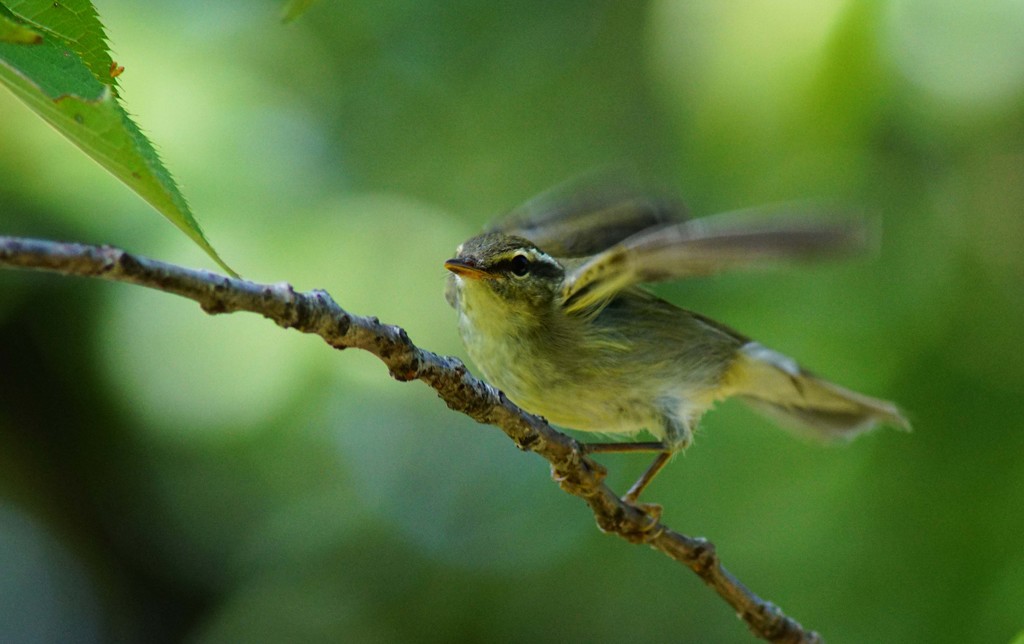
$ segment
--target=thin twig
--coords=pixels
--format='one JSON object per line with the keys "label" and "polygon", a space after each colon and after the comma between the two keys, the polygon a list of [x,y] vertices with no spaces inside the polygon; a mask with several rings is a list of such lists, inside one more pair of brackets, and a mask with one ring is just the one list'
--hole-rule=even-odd
{"label": "thin twig", "polygon": [[520,449],[535,452],[550,463],[553,476],[565,491],[584,500],[590,507],[600,528],[634,543],[645,543],[690,568],[731,606],[757,636],[776,642],[821,642],[819,635],[804,628],[773,604],[758,597],[724,569],[713,545],[705,539],[689,537],[674,531],[660,522],[660,508],[653,505],[634,506],[623,502],[603,481],[606,470],[584,454],[576,440],[553,429],[541,418],[521,410],[496,389],[470,375],[461,361],[416,347],[402,328],[344,311],[325,291],[297,292],[287,283],[265,285],[141,257],[110,246],[95,246],[0,236],[0,266],[43,270],[141,285],[195,300],[209,315],[245,311],[261,314],[283,327],[318,335],[337,349],[356,348],[371,352],[389,368],[391,376],[399,381],[421,380],[431,386],[450,408],[503,430]]}

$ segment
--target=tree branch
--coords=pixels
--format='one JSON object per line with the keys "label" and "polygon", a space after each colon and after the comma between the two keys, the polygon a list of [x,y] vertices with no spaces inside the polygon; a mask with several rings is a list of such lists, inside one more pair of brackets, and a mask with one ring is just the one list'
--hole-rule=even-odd
{"label": "tree branch", "polygon": [[371,352],[387,366],[392,377],[400,381],[421,380],[433,388],[451,409],[464,413],[479,422],[494,425],[510,437],[520,449],[535,452],[550,463],[553,476],[565,491],[584,500],[590,507],[601,530],[613,533],[633,543],[645,543],[690,568],[731,606],[757,636],[775,642],[821,642],[819,635],[804,628],[773,604],[756,596],[723,567],[712,543],[675,532],[660,522],[660,507],[653,505],[634,506],[623,502],[603,481],[606,469],[583,454],[576,440],[551,428],[542,418],[522,411],[496,389],[470,375],[461,361],[416,347],[403,329],[345,311],[324,291],[297,292],[287,283],[264,285],[133,255],[117,248],[0,236],[0,266],[43,270],[141,285],[194,300],[209,314],[247,311],[263,315],[283,327],[315,334],[337,349],[356,348]]}

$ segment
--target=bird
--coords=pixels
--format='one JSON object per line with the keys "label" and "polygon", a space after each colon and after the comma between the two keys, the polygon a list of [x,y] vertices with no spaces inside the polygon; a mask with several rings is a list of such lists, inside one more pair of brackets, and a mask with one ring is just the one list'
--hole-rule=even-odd
{"label": "bird", "polygon": [[[790,204],[690,219],[680,201],[613,184],[560,187],[526,204],[460,245],[443,266],[449,271],[445,297],[457,313],[458,331],[469,355],[487,379],[520,407],[566,429],[631,437],[628,441],[581,443],[584,453],[653,451],[656,458],[621,498],[632,504],[673,456],[689,446],[701,417],[718,402],[734,396],[788,429],[825,440],[844,440],[881,425],[910,430],[909,422],[895,403],[858,393],[815,375],[790,358],[711,318],[680,307],[645,290],[644,284],[704,275],[791,260],[805,260],[859,252],[870,243],[871,228],[860,218],[838,218],[806,213]],[[645,430],[654,440],[635,440]]]}

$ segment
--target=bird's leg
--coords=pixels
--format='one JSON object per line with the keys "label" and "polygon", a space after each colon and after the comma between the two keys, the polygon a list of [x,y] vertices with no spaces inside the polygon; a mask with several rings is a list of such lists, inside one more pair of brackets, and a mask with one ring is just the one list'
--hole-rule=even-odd
{"label": "bird's leg", "polygon": [[641,493],[668,462],[674,451],[664,442],[658,441],[656,442],[631,442],[609,443],[587,443],[580,445],[585,453],[620,453],[643,452],[660,452],[654,461],[622,498],[624,502],[635,504]]}
{"label": "bird's leg", "polygon": [[636,506],[639,496],[655,477],[667,464],[675,453],[685,448],[690,443],[692,434],[689,428],[689,423],[681,422],[674,414],[666,413],[662,420],[663,424],[664,437],[663,441],[647,442],[589,443],[580,445],[585,453],[659,452],[657,456],[648,468],[630,488],[621,499],[625,502]]}
{"label": "bird's leg", "polygon": [[635,505],[639,496],[646,487],[669,461],[672,455],[671,451],[662,451],[655,459],[645,472],[641,476],[631,487],[622,498],[623,501]]}
{"label": "bird's leg", "polygon": [[584,453],[620,453],[643,452],[661,452],[666,450],[666,445],[660,441],[653,441],[649,442],[621,442],[599,443],[583,443],[580,445]]}

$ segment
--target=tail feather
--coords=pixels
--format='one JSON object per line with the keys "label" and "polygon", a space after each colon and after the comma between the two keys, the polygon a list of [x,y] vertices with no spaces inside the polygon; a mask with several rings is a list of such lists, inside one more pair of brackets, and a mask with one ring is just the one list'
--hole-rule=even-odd
{"label": "tail feather", "polygon": [[753,408],[786,428],[801,434],[827,440],[848,439],[880,425],[887,425],[908,431],[911,425],[894,403],[863,395],[822,379],[802,369],[794,360],[754,342],[750,342],[741,349],[734,383],[736,394]]}

